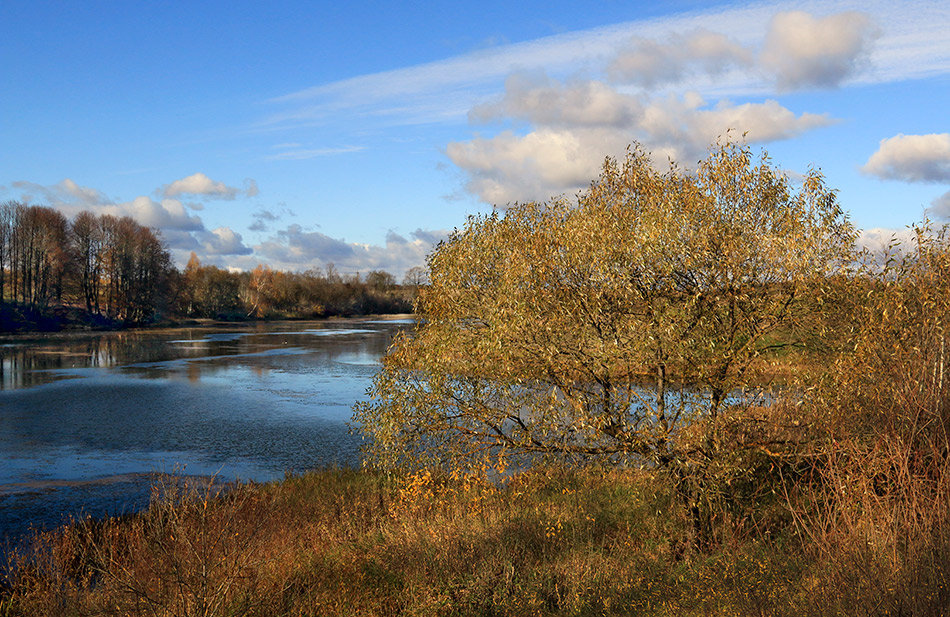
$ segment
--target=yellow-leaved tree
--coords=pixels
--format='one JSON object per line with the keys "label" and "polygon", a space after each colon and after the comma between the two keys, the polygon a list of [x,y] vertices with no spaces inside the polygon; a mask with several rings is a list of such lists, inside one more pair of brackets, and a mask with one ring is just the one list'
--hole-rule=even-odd
{"label": "yellow-leaved tree", "polygon": [[[371,401],[357,405],[354,417],[366,437],[370,461],[388,468],[423,466],[463,467],[497,457],[593,459],[671,470],[683,488],[716,457],[747,447],[766,447],[761,431],[741,429],[746,444],[723,444],[711,428],[762,402],[762,369],[770,356],[811,338],[821,326],[821,288],[831,275],[853,260],[854,229],[818,172],[809,173],[798,188],[764,156],[757,160],[746,145],[720,144],[690,173],[674,166],[659,172],[639,146],[631,147],[621,162],[608,158],[598,179],[575,199],[530,203],[471,219],[429,256],[429,284],[420,289],[417,304],[419,325],[393,344],[370,391]],[[685,491],[695,500],[696,488]]]}

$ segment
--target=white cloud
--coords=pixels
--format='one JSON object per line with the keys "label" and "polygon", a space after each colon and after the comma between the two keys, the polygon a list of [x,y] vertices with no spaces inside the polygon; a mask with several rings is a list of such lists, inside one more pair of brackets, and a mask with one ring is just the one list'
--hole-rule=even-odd
{"label": "white cloud", "polygon": [[166,230],[159,230],[160,236],[175,258],[181,265],[185,264],[191,251],[201,251],[201,246],[195,237],[194,233],[190,231],[164,229]]}
{"label": "white cloud", "polygon": [[929,215],[939,219],[945,220],[950,219],[950,191],[947,192],[931,201],[931,207],[926,211]]}
{"label": "white cloud", "polygon": [[872,228],[865,230],[861,230],[856,243],[859,249],[866,249],[872,253],[879,254],[885,253],[890,247],[903,246],[909,246],[914,240],[916,236],[914,230],[910,228],[895,229],[887,228]]}
{"label": "white cloud", "polygon": [[869,266],[881,269],[887,266],[890,260],[899,260],[905,257],[911,257],[918,249],[920,239],[945,244],[946,239],[943,235],[947,228],[935,224],[923,228],[915,226],[910,226],[899,229],[883,228],[875,228],[860,231],[857,241],[857,248],[865,250]]}
{"label": "white cloud", "polygon": [[119,217],[129,216],[144,226],[152,227],[162,230],[189,231],[199,231],[204,229],[204,225],[198,216],[189,215],[184,206],[180,201],[173,199],[163,199],[158,202],[146,196],[140,196],[128,202],[103,206],[93,210],[100,214],[108,214]]}
{"label": "white cloud", "polygon": [[871,45],[881,34],[866,13],[846,12],[819,18],[801,11],[782,12],[774,16],[770,24],[760,59],[763,67],[774,73],[779,89],[784,90],[818,87],[835,87],[854,75],[861,67],[869,62]]}
{"label": "white cloud", "polygon": [[699,29],[687,34],[673,34],[661,41],[636,37],[629,47],[621,51],[609,65],[607,71],[613,80],[649,88],[658,85],[678,82],[689,75],[700,73],[717,76],[736,66],[747,67],[753,63],[753,54],[750,49],[722,34],[703,29]]}
{"label": "white cloud", "polygon": [[129,216],[138,223],[156,230],[169,248],[180,255],[183,250],[187,260],[187,251],[198,250],[202,248],[194,236],[208,234],[200,217],[189,214],[182,202],[176,199],[163,199],[159,200],[143,195],[128,201],[118,202],[108,198],[96,189],[82,186],[68,178],[56,184],[47,186],[25,181],[12,182],[12,188],[19,192],[18,198],[24,202],[51,206],[70,218],[85,210],[98,215],[109,215],[119,217]]}
{"label": "white cloud", "polygon": [[[535,200],[584,188],[596,176],[605,155],[619,156],[633,140],[642,143],[658,162],[669,158],[690,168],[720,136],[731,130],[753,144],[789,139],[837,121],[825,114],[796,113],[772,99],[735,104],[723,96],[708,100],[700,90],[686,89],[684,83],[702,83],[743,72],[751,79],[777,83],[781,89],[839,85],[843,80],[855,78],[878,33],[867,15],[851,11],[818,18],[804,12],[781,13],[768,15],[756,14],[761,38],[752,41],[733,34],[734,24],[722,32],[695,28],[652,38],[640,36],[606,65],[609,74],[624,84],[575,77],[563,82],[540,71],[522,71],[508,76],[503,97],[476,105],[469,113],[470,122],[514,121],[513,127],[493,136],[480,135],[468,141],[448,143],[446,154],[466,175],[465,189],[494,205]],[[753,50],[763,47],[757,58]],[[718,15],[735,15],[730,10]]]}
{"label": "white cloud", "polygon": [[27,203],[39,200],[44,201],[54,206],[58,205],[68,205],[79,208],[86,207],[95,207],[112,203],[114,202],[97,189],[81,186],[68,177],[56,184],[47,186],[27,181],[15,181],[11,183],[11,187],[20,191],[20,199]]}
{"label": "white cloud", "polygon": [[228,227],[220,227],[211,231],[200,234],[201,240],[201,246],[205,255],[212,256],[241,255],[248,255],[254,252],[252,249],[244,245],[242,236]]}
{"label": "white cloud", "polygon": [[437,242],[448,236],[447,232],[442,230],[415,230],[407,238],[391,231],[387,235],[384,246],[349,242],[342,239],[337,239],[315,231],[308,231],[297,225],[290,225],[266,241],[254,247],[256,255],[267,258],[274,267],[287,270],[304,270],[332,263],[339,271],[347,273],[365,272],[379,269],[388,271],[399,277],[411,267],[424,265],[426,256],[434,247]]}
{"label": "white cloud", "polygon": [[115,202],[96,189],[79,185],[73,180],[67,178],[57,184],[48,186],[23,181],[12,182],[12,187],[20,191],[20,198],[25,202],[40,202],[58,210],[68,217],[73,217],[80,212],[86,210],[98,214],[106,214],[119,217],[129,216],[142,225],[162,230],[195,231],[204,229],[201,219],[188,213],[181,201],[174,199],[164,199],[157,201],[147,196],[138,196],[130,201]]}
{"label": "white cloud", "polygon": [[604,155],[622,146],[623,137],[613,129],[591,128],[584,130],[542,128],[523,136],[507,131],[489,139],[477,138],[470,141],[450,143],[446,150],[448,157],[468,175],[467,190],[487,203],[503,207],[510,203],[543,200],[553,195],[581,188],[596,176]]}
{"label": "white cloud", "polygon": [[192,195],[232,200],[240,193],[239,189],[227,186],[222,182],[213,180],[205,174],[199,172],[175,181],[163,188],[162,193],[165,197],[177,197],[183,195]]}
{"label": "white cloud", "polygon": [[446,154],[467,176],[466,188],[487,203],[503,206],[508,203],[545,199],[556,194],[572,192],[586,187],[597,175],[605,155],[620,156],[629,142],[640,141],[660,162],[670,158],[688,167],[703,156],[707,148],[730,129],[744,134],[751,144],[791,138],[809,130],[831,124],[834,120],[825,115],[796,114],[773,100],[736,105],[724,100],[710,106],[696,93],[650,99],[643,95],[623,94],[600,82],[574,83],[560,86],[545,79],[517,77],[509,80],[507,92],[497,103],[484,105],[473,111],[473,118],[488,118],[509,115],[532,124],[535,128],[523,136],[509,130],[490,138],[478,137],[466,142],[453,142],[446,147]]}
{"label": "white cloud", "polygon": [[307,231],[298,224],[291,224],[285,229],[278,231],[277,235],[256,247],[257,252],[274,260],[285,263],[304,264],[322,261],[340,262],[349,259],[353,252],[353,246],[343,240],[335,239],[316,231]]}
{"label": "white cloud", "polygon": [[56,185],[56,189],[76,199],[78,202],[92,205],[113,203],[112,201],[102,193],[96,189],[88,187],[82,187],[69,178],[66,178]]}
{"label": "white cloud", "polygon": [[860,250],[864,250],[868,261],[867,266],[879,269],[885,268],[889,259],[898,258],[907,251],[916,246],[916,231],[908,226],[902,229],[880,228],[861,230],[856,241],[856,247]]}
{"label": "white cloud", "polygon": [[576,81],[564,86],[542,73],[521,73],[510,75],[505,82],[505,93],[499,101],[478,105],[472,109],[469,116],[472,121],[481,122],[510,117],[546,126],[594,126],[623,127],[629,125],[643,110],[639,97],[622,94],[612,87],[600,81]]}
{"label": "white cloud", "polygon": [[950,132],[940,134],[916,135],[899,134],[893,137],[881,140],[878,150],[873,154],[862,168],[863,172],[885,179],[892,179],[910,182],[930,182],[939,183],[950,182]]}
{"label": "white cloud", "polygon": [[[513,72],[542,70],[561,79],[569,75],[601,76],[608,63],[633,39],[658,41],[661,46],[703,28],[744,49],[762,48],[771,18],[788,7],[786,2],[760,2],[737,7],[717,8],[566,33],[524,42],[490,48],[442,60],[319,85],[270,100],[276,110],[258,128],[287,128],[359,119],[361,126],[371,119],[392,124],[456,121],[464,119],[469,110],[497,90],[498,84]],[[819,54],[813,57],[799,47],[794,37],[775,38],[793,27],[778,28],[772,44],[791,49],[795,63],[787,66],[779,59],[769,60],[781,71],[789,87],[797,83],[833,83],[837,75],[852,68],[849,59],[859,59],[869,48],[868,63],[871,69],[851,77],[852,83],[881,83],[946,74],[950,69],[950,4],[925,0],[894,2],[890,0],[800,0],[795,8],[813,15],[848,12],[863,12],[872,22],[886,27],[871,49],[866,46],[871,33],[848,21],[839,33],[845,46],[840,51],[821,36]],[[687,85],[706,96],[739,96],[768,93],[774,90],[774,76],[755,70],[732,70],[713,76],[693,74],[695,68],[704,73],[702,58],[707,57],[715,69],[717,60],[729,59],[728,53],[714,53],[717,44],[710,49],[697,45],[693,55],[685,57],[684,75],[692,77]],[[816,65],[818,57],[839,62],[826,68]]]}
{"label": "white cloud", "polygon": [[320,157],[357,152],[365,150],[365,147],[359,146],[346,146],[335,148],[294,149],[265,157],[268,160],[302,160]]}

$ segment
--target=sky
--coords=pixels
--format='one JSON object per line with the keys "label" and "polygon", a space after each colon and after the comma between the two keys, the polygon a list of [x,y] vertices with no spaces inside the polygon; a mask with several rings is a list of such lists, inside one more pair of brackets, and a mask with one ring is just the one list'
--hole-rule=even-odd
{"label": "sky", "polygon": [[741,136],[792,178],[818,168],[869,244],[923,219],[950,222],[950,4],[944,0],[847,0],[780,2],[667,1],[379,2],[178,2],[2,0],[0,12],[0,199],[54,207],[71,216],[82,210],[126,216],[159,230],[179,267],[195,252],[203,263],[248,270],[260,263],[298,272],[332,265],[343,274],[382,269],[397,275],[424,263],[426,254],[470,215],[580,191],[596,177],[606,156],[622,156],[629,143],[640,143],[660,165],[671,158],[688,169],[721,137]]}

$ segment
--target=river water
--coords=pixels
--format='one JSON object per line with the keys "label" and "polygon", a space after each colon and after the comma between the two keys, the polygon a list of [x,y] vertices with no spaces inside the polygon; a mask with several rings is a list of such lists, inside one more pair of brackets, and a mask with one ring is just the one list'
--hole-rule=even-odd
{"label": "river water", "polygon": [[405,319],[354,319],[334,321],[276,323],[61,335],[35,339],[9,338],[0,344],[0,542],[16,543],[33,527],[50,527],[79,514],[99,516],[129,512],[145,507],[156,474],[166,472],[241,480],[267,481],[322,465],[359,465],[359,438],[347,429],[352,405],[363,396],[394,333],[412,322]]}

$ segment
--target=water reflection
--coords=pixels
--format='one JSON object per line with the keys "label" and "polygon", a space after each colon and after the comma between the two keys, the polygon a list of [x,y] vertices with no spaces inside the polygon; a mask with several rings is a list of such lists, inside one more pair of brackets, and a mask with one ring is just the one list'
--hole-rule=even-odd
{"label": "water reflection", "polygon": [[227,363],[237,358],[270,355],[310,353],[317,347],[332,357],[334,352],[363,358],[362,362],[375,363],[389,343],[389,338],[379,334],[407,324],[405,320],[365,321],[359,328],[328,324],[270,325],[237,326],[229,331],[207,328],[172,329],[166,330],[64,335],[49,339],[21,339],[17,342],[0,345],[0,390],[12,390],[32,387],[84,375],[84,369],[121,368],[145,377],[166,378],[165,372],[181,367],[192,380],[200,379],[203,374],[220,368],[222,358]]}

